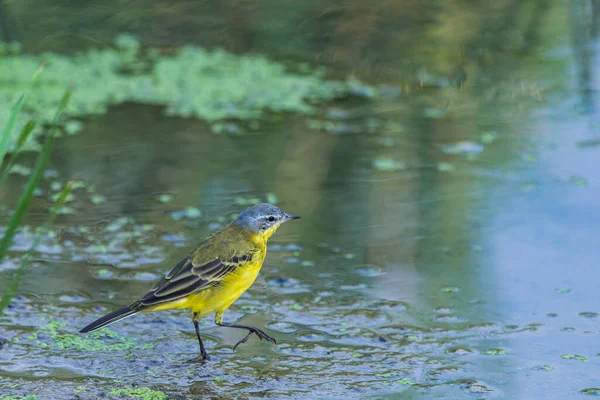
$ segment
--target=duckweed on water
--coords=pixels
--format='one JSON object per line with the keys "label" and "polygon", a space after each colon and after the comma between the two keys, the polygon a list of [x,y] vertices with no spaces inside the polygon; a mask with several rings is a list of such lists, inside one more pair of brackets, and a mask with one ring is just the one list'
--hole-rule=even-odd
{"label": "duckweed on water", "polygon": [[11,168],[9,172],[9,173],[14,174],[16,174],[24,176],[29,176],[31,173],[32,169],[28,167],[24,166],[20,164],[14,164]]}
{"label": "duckweed on water", "polygon": [[241,197],[236,197],[234,200],[236,205],[241,206],[250,206],[258,204],[261,202],[260,198],[256,197],[247,198]]}
{"label": "duckweed on water", "polygon": [[584,178],[579,176],[571,176],[569,179],[569,183],[582,187],[586,187],[588,186],[588,182],[587,179]]}
{"label": "duckweed on water", "polygon": [[542,365],[538,366],[530,367],[531,370],[533,370],[549,372],[553,371],[553,367],[552,367],[548,365]]}
{"label": "duckweed on water", "polygon": [[483,352],[483,354],[488,355],[505,355],[506,353],[507,352],[503,349],[497,348],[490,348],[492,349],[487,349],[487,350]]}
{"label": "duckweed on water", "polygon": [[571,292],[571,289],[567,288],[556,288],[555,291],[556,293],[563,294],[567,294]]}
{"label": "duckweed on water", "polygon": [[185,208],[185,209],[172,212],[171,215],[174,220],[191,219],[196,219],[198,218],[202,215],[201,210],[195,207],[189,206]]}
{"label": "duckweed on water", "polygon": [[437,166],[439,171],[446,172],[452,172],[456,169],[455,168],[452,164],[445,162],[439,162]]}
{"label": "duckweed on water", "polygon": [[67,333],[63,329],[68,324],[54,321],[52,321],[47,324],[40,327],[41,331],[49,336],[52,341],[49,346],[60,349],[72,349],[83,352],[96,351],[123,351],[142,348],[151,348],[152,344],[138,345],[135,339],[122,337],[115,332],[107,328],[101,329],[86,336]]}
{"label": "duckweed on water", "polygon": [[489,132],[485,132],[480,135],[480,141],[485,145],[491,144],[497,140],[499,136],[496,132],[491,131]]}
{"label": "duckweed on water", "polygon": [[377,157],[373,162],[373,166],[376,170],[381,171],[389,172],[390,171],[397,171],[405,169],[406,167],[405,163],[397,161],[391,158],[387,157]]}
{"label": "duckweed on water", "polygon": [[579,316],[587,318],[595,318],[599,316],[599,314],[595,312],[583,312],[579,313]]}
{"label": "duckweed on water", "polygon": [[480,153],[484,150],[484,146],[478,143],[466,141],[462,141],[455,143],[446,145],[442,147],[442,152],[447,154],[468,155],[475,155]]}
{"label": "duckweed on water", "polygon": [[277,204],[279,201],[278,197],[273,193],[268,193],[263,196],[259,197],[248,197],[238,196],[234,199],[235,205],[239,206],[243,206],[245,207],[255,205],[264,202],[271,204]]}
{"label": "duckweed on water", "polygon": [[106,202],[106,197],[102,195],[96,194],[90,196],[90,200],[93,204],[97,205],[102,204]]}
{"label": "duckweed on water", "polygon": [[267,193],[266,196],[266,202],[274,205],[278,203],[279,201],[278,197],[273,193]]}
{"label": "duckweed on water", "polygon": [[163,392],[155,390],[145,387],[138,387],[136,388],[129,388],[113,389],[109,391],[108,395],[114,396],[130,398],[144,400],[165,400],[169,397]]}
{"label": "duckweed on water", "polygon": [[585,362],[589,362],[586,357],[580,355],[568,354],[564,354],[566,355],[562,355],[561,358],[566,359],[571,359],[580,361]]}
{"label": "duckweed on water", "polygon": [[580,392],[583,394],[587,395],[600,396],[600,388],[585,388],[587,389],[582,389]]}
{"label": "duckweed on water", "polygon": [[168,203],[173,201],[174,199],[174,195],[166,193],[162,194],[160,194],[157,198],[159,202],[164,203]]}
{"label": "duckweed on water", "polygon": [[[70,135],[82,130],[82,123],[77,118],[89,115],[106,113],[108,106],[130,101],[145,104],[165,105],[167,115],[200,118],[214,123],[227,119],[254,120],[262,116],[265,111],[281,112],[312,113],[314,104],[350,94],[361,95],[362,91],[356,89],[356,79],[345,82],[324,80],[322,69],[299,73],[287,72],[283,65],[258,55],[238,56],[222,50],[207,51],[199,47],[185,46],[171,56],[162,56],[157,49],[143,50],[135,37],[120,35],[116,41],[116,48],[93,49],[70,56],[46,53],[37,56],[4,51],[0,59],[0,74],[3,78],[0,89],[0,117],[0,126],[4,126],[10,115],[11,108],[6,105],[14,104],[17,95],[26,91],[36,70],[44,63],[46,67],[28,97],[20,124],[38,115],[44,124],[50,122],[66,87],[73,86],[75,90],[65,113],[67,117],[62,122],[63,130]],[[35,136],[43,131],[42,124],[38,124],[24,147],[28,150],[40,150]],[[15,136],[22,126],[16,126]]]}
{"label": "duckweed on water", "polygon": [[24,396],[16,395],[14,396],[4,396],[0,397],[0,400],[37,400],[37,396],[35,395],[28,395]]}
{"label": "duckweed on water", "polygon": [[402,379],[395,381],[398,383],[404,385],[409,385],[411,386],[417,384],[414,381],[409,378],[400,378]]}

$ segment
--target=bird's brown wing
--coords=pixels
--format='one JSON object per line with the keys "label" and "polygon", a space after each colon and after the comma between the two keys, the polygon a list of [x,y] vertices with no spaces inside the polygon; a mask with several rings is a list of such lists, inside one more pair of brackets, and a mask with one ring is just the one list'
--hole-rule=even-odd
{"label": "bird's brown wing", "polygon": [[[139,304],[144,308],[170,302],[184,297],[191,294],[214,286],[220,283],[224,277],[244,264],[252,260],[255,251],[250,246],[242,246],[230,247],[226,241],[220,245],[213,242],[202,245],[194,252],[183,259],[173,268],[140,300]],[[205,254],[213,252],[219,248],[219,256],[212,256],[207,260]]]}

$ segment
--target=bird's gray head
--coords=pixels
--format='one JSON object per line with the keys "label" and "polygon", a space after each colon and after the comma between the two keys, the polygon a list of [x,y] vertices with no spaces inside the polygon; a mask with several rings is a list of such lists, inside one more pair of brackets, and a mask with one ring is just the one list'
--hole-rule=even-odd
{"label": "bird's gray head", "polygon": [[238,216],[234,222],[235,225],[243,228],[250,229],[255,232],[263,235],[268,238],[283,222],[293,219],[297,219],[301,217],[285,213],[277,207],[273,205],[265,203],[261,203],[245,210]]}

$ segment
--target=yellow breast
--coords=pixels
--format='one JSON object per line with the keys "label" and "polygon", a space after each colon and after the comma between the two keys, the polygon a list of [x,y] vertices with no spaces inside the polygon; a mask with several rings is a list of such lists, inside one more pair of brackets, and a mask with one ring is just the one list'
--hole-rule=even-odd
{"label": "yellow breast", "polygon": [[221,281],[196,293],[191,294],[183,298],[154,307],[149,311],[155,311],[171,309],[189,309],[193,312],[199,314],[200,318],[208,315],[214,312],[223,312],[245,292],[254,282],[261,268],[266,255],[266,240],[264,235],[255,235],[248,237],[244,239],[254,242],[256,251],[250,261],[246,262],[227,275],[223,277]]}
{"label": "yellow breast", "polygon": [[203,317],[215,312],[223,312],[245,292],[254,282],[263,264],[264,254],[256,260],[241,267],[224,278],[222,282],[215,286],[189,296],[184,299],[185,303],[182,303],[180,308],[187,308]]}

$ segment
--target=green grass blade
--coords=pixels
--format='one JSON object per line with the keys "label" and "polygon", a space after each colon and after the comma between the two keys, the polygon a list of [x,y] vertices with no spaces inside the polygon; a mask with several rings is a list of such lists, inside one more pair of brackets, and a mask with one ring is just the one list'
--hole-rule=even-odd
{"label": "green grass blade", "polygon": [[23,128],[16,142],[14,150],[10,153],[9,158],[7,162],[0,175],[0,186],[1,188],[8,176],[13,165],[15,164],[19,154],[23,146],[29,137],[36,125],[36,121],[30,120]]}
{"label": "green grass blade", "polygon": [[[0,136],[0,164],[1,164],[8,150],[8,148],[14,127],[23,107],[26,98],[27,92],[20,96],[10,115],[9,120],[2,133],[2,136]],[[34,86],[45,67],[45,65],[41,65],[36,71],[33,76],[29,86],[28,91]]]}
{"label": "green grass blade", "polygon": [[59,195],[52,208],[50,216],[42,227],[38,228],[31,247],[21,260],[21,263],[19,267],[16,271],[7,290],[0,299],[0,315],[2,315],[4,310],[8,305],[16,293],[21,282],[25,269],[41,240],[46,234],[56,218],[56,217],[61,206],[62,207],[71,191],[75,181],[69,181],[64,187],[59,194]]}
{"label": "green grass blade", "polygon": [[55,115],[49,134],[37,159],[31,175],[27,183],[25,188],[18,201],[15,211],[10,219],[4,236],[0,242],[0,261],[4,258],[17,229],[20,224],[32,198],[34,192],[38,185],[44,170],[44,168],[50,156],[52,146],[56,135],[57,123],[68,102],[72,91],[69,88],[64,94],[59,107]]}
{"label": "green grass blade", "polygon": [[57,114],[55,116],[53,120],[53,129],[55,130],[57,126],[60,117],[66,108],[72,94],[72,90],[73,89],[69,88],[64,93],[58,108]]}
{"label": "green grass blade", "polygon": [[23,106],[25,98],[24,94],[20,96],[20,97],[12,111],[7,124],[0,138],[0,163],[4,158],[7,152],[8,147],[14,126]]}
{"label": "green grass blade", "polygon": [[31,80],[30,83],[30,88],[33,87],[39,78],[39,77],[45,68],[46,64],[47,63],[43,63],[36,71],[33,75]]}
{"label": "green grass blade", "polygon": [[29,137],[31,133],[37,124],[36,120],[31,119],[33,120],[28,121],[26,125],[23,128],[16,142],[15,147],[15,151],[18,152],[20,151],[25,143]]}

